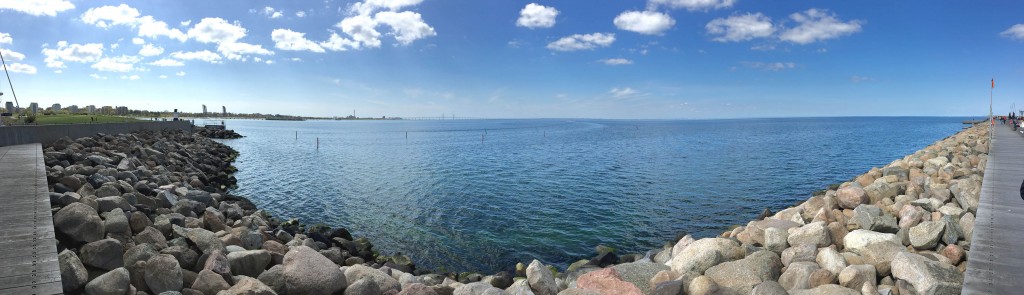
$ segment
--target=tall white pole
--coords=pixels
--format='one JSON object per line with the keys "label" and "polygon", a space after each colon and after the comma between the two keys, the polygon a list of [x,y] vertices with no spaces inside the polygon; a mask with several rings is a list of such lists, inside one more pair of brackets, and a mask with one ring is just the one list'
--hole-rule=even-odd
{"label": "tall white pole", "polygon": [[992,101],[994,85],[994,77],[991,81],[990,94],[990,113],[989,117],[990,123],[990,142],[989,144],[991,148],[992,141],[994,137],[994,122],[992,105]]}

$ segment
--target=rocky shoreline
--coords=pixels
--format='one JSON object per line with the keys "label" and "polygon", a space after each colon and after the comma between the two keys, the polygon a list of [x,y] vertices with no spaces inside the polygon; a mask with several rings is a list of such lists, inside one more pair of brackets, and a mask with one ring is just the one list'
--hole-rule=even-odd
{"label": "rocky shoreline", "polygon": [[416,268],[411,259],[400,254],[388,256],[377,253],[366,238],[355,238],[346,230],[279,220],[243,198],[225,193],[236,182],[232,176],[235,151],[200,134],[177,131],[151,131],[60,140],[44,146],[64,292],[71,294],[568,294],[904,294],[958,294],[961,287],[988,149],[987,129],[973,127],[834,188],[821,191],[803,203],[737,227],[715,238],[694,239],[691,235],[643,255],[617,255],[613,249],[598,245],[594,259],[582,260],[561,271],[537,261],[516,265],[515,271],[486,275],[471,273],[438,274]]}

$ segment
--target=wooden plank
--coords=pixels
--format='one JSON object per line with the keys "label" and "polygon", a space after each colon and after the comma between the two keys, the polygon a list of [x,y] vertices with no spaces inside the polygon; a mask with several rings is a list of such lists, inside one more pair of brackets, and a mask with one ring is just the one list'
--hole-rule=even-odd
{"label": "wooden plank", "polygon": [[0,234],[0,275],[0,294],[58,294],[62,293],[56,243],[42,151],[40,143],[14,146],[0,147],[0,197]]}
{"label": "wooden plank", "polygon": [[1019,279],[1021,273],[1024,273],[1024,202],[1021,198],[1019,190],[1024,179],[1024,137],[1003,126],[996,126],[983,181],[979,203],[962,294],[1016,294],[1024,288],[1024,280]]}

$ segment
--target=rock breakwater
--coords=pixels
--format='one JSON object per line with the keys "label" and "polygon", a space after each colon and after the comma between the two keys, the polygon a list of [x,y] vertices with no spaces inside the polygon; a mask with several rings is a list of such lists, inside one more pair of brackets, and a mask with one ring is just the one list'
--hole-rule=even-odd
{"label": "rock breakwater", "polygon": [[347,230],[280,221],[243,198],[225,193],[234,183],[231,164],[236,152],[197,133],[155,131],[59,140],[44,147],[64,291],[68,293],[107,294],[439,294],[859,294],[958,294],[968,254],[988,147],[986,129],[975,127],[816,195],[802,203],[727,231],[718,237],[698,239],[688,236],[646,254],[617,254],[613,248],[598,246],[595,258],[579,261],[560,271],[539,261],[516,265],[514,272],[439,274],[419,269],[404,255],[380,255],[366,238],[354,238]]}

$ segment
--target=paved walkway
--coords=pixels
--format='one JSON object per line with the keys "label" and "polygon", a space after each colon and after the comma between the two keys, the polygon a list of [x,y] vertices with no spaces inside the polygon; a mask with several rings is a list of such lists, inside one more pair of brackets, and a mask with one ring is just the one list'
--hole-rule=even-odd
{"label": "paved walkway", "polygon": [[1024,201],[1019,193],[1024,177],[1024,137],[1007,126],[997,125],[995,129],[995,137],[992,143],[981,190],[980,201],[975,224],[962,294],[1022,294],[1024,290]]}
{"label": "paved walkway", "polygon": [[0,147],[0,294],[55,294],[62,293],[62,289],[54,231],[41,144],[32,144]]}

